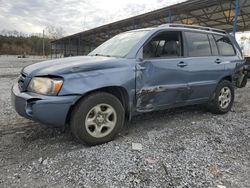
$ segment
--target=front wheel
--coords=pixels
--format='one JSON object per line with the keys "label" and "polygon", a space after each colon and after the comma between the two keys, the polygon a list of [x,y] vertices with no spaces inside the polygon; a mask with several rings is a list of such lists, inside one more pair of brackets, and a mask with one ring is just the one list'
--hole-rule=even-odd
{"label": "front wheel", "polygon": [[222,114],[226,113],[231,110],[234,100],[234,88],[231,82],[230,82],[226,80],[222,80],[218,85],[215,91],[211,100],[208,105],[209,109],[212,113],[218,114]]}
{"label": "front wheel", "polygon": [[124,109],[120,101],[114,96],[108,93],[104,92],[99,92],[90,95],[86,97],[76,105],[71,116],[71,122],[70,124],[71,130],[74,136],[81,141],[90,145],[95,145],[104,143],[109,141],[113,139],[121,129],[123,125],[124,121]]}

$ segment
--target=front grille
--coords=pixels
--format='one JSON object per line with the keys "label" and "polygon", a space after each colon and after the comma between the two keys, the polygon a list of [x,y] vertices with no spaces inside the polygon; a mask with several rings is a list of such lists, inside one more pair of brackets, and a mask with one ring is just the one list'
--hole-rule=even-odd
{"label": "front grille", "polygon": [[24,74],[22,72],[18,80],[18,86],[20,90],[21,91],[25,91],[26,89],[25,84],[25,80],[27,76]]}

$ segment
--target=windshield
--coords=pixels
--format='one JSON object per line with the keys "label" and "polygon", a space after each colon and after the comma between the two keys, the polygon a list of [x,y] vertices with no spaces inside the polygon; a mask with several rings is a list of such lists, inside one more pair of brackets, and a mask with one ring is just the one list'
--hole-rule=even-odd
{"label": "windshield", "polygon": [[102,44],[90,53],[88,55],[93,55],[99,56],[97,55],[103,56],[107,56],[122,57],[126,56],[133,47],[138,43],[140,39],[148,33],[148,30],[142,30],[140,31],[136,31],[123,33],[115,36]]}

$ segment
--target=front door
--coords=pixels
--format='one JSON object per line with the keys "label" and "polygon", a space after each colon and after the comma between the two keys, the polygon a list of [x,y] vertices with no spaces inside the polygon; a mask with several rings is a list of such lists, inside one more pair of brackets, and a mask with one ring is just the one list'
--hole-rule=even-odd
{"label": "front door", "polygon": [[149,111],[162,109],[183,104],[188,98],[187,86],[188,72],[188,64],[184,61],[183,54],[183,49],[181,32],[175,31],[165,31],[167,32],[162,32],[153,37],[150,41],[146,43],[141,51],[143,57],[141,61],[137,63],[136,68],[136,98],[137,102],[136,106],[138,111]]}

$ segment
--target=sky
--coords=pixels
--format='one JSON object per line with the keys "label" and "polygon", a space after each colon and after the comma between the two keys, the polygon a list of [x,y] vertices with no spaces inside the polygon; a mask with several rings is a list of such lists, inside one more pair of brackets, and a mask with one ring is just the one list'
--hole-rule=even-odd
{"label": "sky", "polygon": [[[137,15],[174,4],[180,3],[187,0],[0,0],[0,30],[16,30],[25,34],[41,34],[43,30],[48,26],[53,26],[57,28],[62,28],[63,32],[63,35],[68,35],[83,31],[116,21]],[[243,35],[250,38],[250,32],[239,34],[237,34],[238,43],[241,43],[240,39]]]}
{"label": "sky", "polygon": [[109,0],[0,0],[0,30],[16,30],[28,34],[37,33],[41,33],[43,29],[47,27],[47,26],[62,27],[66,35],[75,33],[109,23],[157,9],[167,6],[185,1],[186,0]]}

